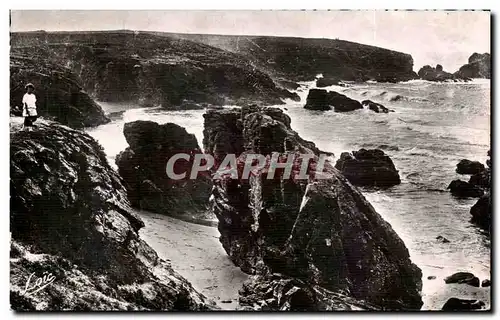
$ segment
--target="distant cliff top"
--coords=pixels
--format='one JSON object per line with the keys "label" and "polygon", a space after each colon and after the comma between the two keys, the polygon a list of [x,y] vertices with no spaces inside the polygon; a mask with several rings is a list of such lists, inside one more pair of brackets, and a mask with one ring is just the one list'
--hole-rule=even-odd
{"label": "distant cliff top", "polygon": [[192,45],[186,47],[189,51],[179,52],[179,55],[186,55],[194,48],[192,41],[215,57],[224,52],[231,57],[230,53],[245,57],[250,63],[274,78],[284,78],[295,81],[313,80],[317,74],[321,73],[327,77],[335,77],[345,80],[360,81],[371,80],[395,82],[418,78],[413,71],[413,58],[408,54],[377,47],[336,39],[322,39],[287,37],[257,36],[218,35],[186,34],[122,30],[116,31],[66,32],[48,32],[42,31],[15,33],[11,33],[11,42],[13,46],[23,43],[29,44],[28,39],[38,38],[46,43],[67,39],[82,41],[98,41],[104,39],[109,42],[113,38],[117,39],[125,35],[133,37],[149,37],[155,41],[161,36],[167,43],[171,43],[176,39]]}

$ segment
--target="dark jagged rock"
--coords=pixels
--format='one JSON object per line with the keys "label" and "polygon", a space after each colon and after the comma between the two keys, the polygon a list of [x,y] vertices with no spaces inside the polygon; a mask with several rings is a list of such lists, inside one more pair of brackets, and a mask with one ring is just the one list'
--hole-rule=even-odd
{"label": "dark jagged rock", "polygon": [[287,277],[279,274],[272,274],[265,276],[254,276],[245,282],[239,293],[240,294],[239,303],[243,308],[250,307],[246,310],[265,311],[331,311],[371,310],[375,311],[379,309],[363,301],[357,300],[342,294],[336,293],[325,289],[319,286],[307,284],[299,279]]}
{"label": "dark jagged rock", "polygon": [[447,188],[448,190],[449,188],[452,195],[460,198],[475,197],[481,197],[484,193],[484,191],[480,188],[467,182],[457,179],[458,180],[453,180]]}
{"label": "dark jagged rock", "polygon": [[75,128],[91,127],[106,123],[110,121],[105,115],[101,107],[88,96],[77,77],[70,70],[51,62],[47,59],[32,54],[26,55],[10,54],[10,107],[13,114],[22,115],[22,100],[25,93],[25,85],[30,82],[34,84],[35,88],[35,94],[37,98],[37,114],[46,118],[51,119]]}
{"label": "dark jagged rock", "polygon": [[481,287],[490,287],[491,285],[491,281],[488,279],[484,279],[481,283]]}
{"label": "dark jagged rock", "polygon": [[[124,179],[129,199],[134,207],[169,215],[177,216],[187,212],[198,213],[200,218],[206,215],[208,200],[212,186],[211,180],[208,174],[199,173],[196,179],[189,179],[195,154],[202,153],[195,136],[187,132],[184,128],[172,123],[160,125],[150,121],[133,121],[125,124],[123,131],[129,146],[116,157],[116,162],[120,176]],[[190,160],[178,159],[175,164],[174,173],[179,174],[186,172],[186,178],[179,180],[170,179],[166,172],[167,162],[174,154],[185,153],[190,155]]]}
{"label": "dark jagged rock", "polygon": [[477,310],[482,308],[485,304],[484,302],[477,300],[462,299],[456,298],[451,298],[447,300],[447,302],[443,305],[442,310],[445,311],[452,311],[473,310]]}
{"label": "dark jagged rock", "polygon": [[481,54],[475,53],[470,56],[468,60],[468,64],[463,65],[455,74],[457,77],[464,78],[484,78],[491,79],[491,55],[488,53]]}
{"label": "dark jagged rock", "polygon": [[329,86],[336,85],[340,85],[341,83],[342,82],[338,79],[332,78],[324,78],[324,77],[316,80],[316,86],[319,88],[327,87]]}
{"label": "dark jagged rock", "polygon": [[491,230],[492,209],[491,198],[490,193],[487,193],[478,200],[475,205],[471,208],[470,212],[472,216],[471,222],[475,223],[485,230]]}
{"label": "dark jagged rock", "polygon": [[325,79],[332,78],[353,81],[364,81],[372,79],[381,82],[395,82],[416,79],[417,75],[413,71],[413,60],[411,55],[381,48],[337,39],[316,39],[285,37],[257,36],[241,36],[194,34],[174,34],[178,37],[208,44],[226,50],[237,53],[245,57],[258,67],[277,77],[283,77],[299,81],[312,81],[319,74],[323,74]]}
{"label": "dark jagged rock", "polygon": [[340,158],[336,163],[335,167],[342,172],[347,179],[353,184],[363,186],[370,186],[387,187],[399,184],[401,181],[398,172],[389,156],[386,155],[382,150],[376,149],[361,149],[358,151],[353,151],[352,154],[345,152],[341,154]]}
{"label": "dark jagged rock", "polygon": [[345,112],[352,111],[363,108],[359,101],[350,98],[342,94],[332,91],[327,91],[323,89],[310,89],[308,95],[306,104],[304,108],[312,110],[320,110],[324,111],[334,109],[335,112]]}
{"label": "dark jagged rock", "polygon": [[327,90],[319,89],[310,89],[307,98],[306,104],[304,107],[305,109],[316,110],[324,111],[331,110],[331,103],[329,97],[329,93]]}
{"label": "dark jagged rock", "polygon": [[442,236],[437,236],[436,239],[437,240],[443,243],[449,243],[450,241],[446,238]]}
{"label": "dark jagged rock", "polygon": [[369,109],[377,113],[386,113],[393,112],[393,110],[390,110],[381,104],[374,102],[370,100],[366,100],[362,101],[362,103],[363,106],[368,106]]}
{"label": "dark jagged rock", "polygon": [[260,103],[268,105],[282,104],[282,99],[286,98],[297,99],[297,95],[277,86],[267,74],[254,67],[249,61],[242,56],[203,44],[177,38],[167,34],[156,34],[149,32],[117,31],[104,31],[102,32],[37,32],[11,33],[12,52],[24,54],[35,54],[54,63],[67,66],[79,76],[86,91],[101,101],[134,103],[146,107],[159,105],[167,109],[177,109],[200,108],[205,104],[212,105],[244,105],[250,103]]}
{"label": "dark jagged rock", "polygon": [[[212,208],[219,221],[220,241],[233,262],[246,273],[264,275],[275,273],[300,280],[311,286],[318,286],[334,292],[344,292],[347,296],[366,301],[383,309],[420,309],[422,302],[420,295],[422,274],[419,268],[411,263],[407,248],[388,223],[384,221],[356,188],[349,184],[345,177],[327,162],[322,174],[309,176],[309,180],[296,178],[296,166],[292,171],[292,179],[283,179],[282,172],[273,179],[266,179],[265,170],[256,170],[246,179],[221,179],[215,181],[211,199]],[[313,143],[302,140],[290,127],[290,118],[279,109],[271,108],[246,107],[239,110],[211,110],[205,114],[204,150],[222,158],[228,153],[235,153],[241,163],[248,153],[254,152],[269,156],[272,151],[288,154],[310,154],[315,162],[320,152]]]}
{"label": "dark jagged rock", "polygon": [[435,69],[432,67],[428,65],[423,66],[418,72],[418,75],[421,79],[429,81],[439,81],[452,80],[455,78],[454,75],[443,70],[442,66],[438,64]]}
{"label": "dark jagged rock", "polygon": [[457,165],[456,172],[460,174],[476,174],[480,173],[485,170],[485,168],[483,164],[477,161],[471,161],[466,159],[462,159]]}
{"label": "dark jagged rock", "polygon": [[[10,258],[11,281],[10,292],[11,309],[18,311],[47,310],[51,311],[70,310],[74,311],[121,310],[205,310],[213,308],[212,303],[194,289],[188,281],[174,271],[168,263],[158,257],[155,251],[139,237],[138,230],[145,225],[130,207],[122,182],[118,175],[109,165],[99,144],[87,134],[59,125],[42,121],[35,132],[19,132],[11,134],[10,183],[10,228],[12,235]],[[39,277],[49,274],[54,277],[53,282],[38,292],[27,295],[25,291],[27,280],[32,274],[31,285]]]}

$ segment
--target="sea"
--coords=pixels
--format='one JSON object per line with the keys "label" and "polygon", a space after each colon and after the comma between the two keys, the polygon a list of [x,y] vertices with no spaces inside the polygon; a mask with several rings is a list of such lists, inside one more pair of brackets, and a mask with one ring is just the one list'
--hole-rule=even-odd
{"label": "sea", "polygon": [[[470,222],[470,209],[478,199],[457,199],[448,192],[447,187],[453,179],[469,180],[469,176],[460,175],[455,172],[456,164],[462,159],[476,160],[485,163],[490,145],[490,80],[474,79],[470,82],[437,83],[419,80],[397,83],[346,83],[341,86],[332,86],[323,89],[336,91],[359,101],[369,99],[395,111],[386,114],[374,112],[366,109],[343,113],[307,110],[303,108],[309,90],[316,87],[315,81],[301,82],[296,92],[301,98],[300,102],[288,100],[277,106],[290,116],[292,128],[298,132],[302,138],[312,141],[323,151],[333,152],[337,159],[342,152],[348,152],[362,148],[379,148],[391,157],[401,177],[402,184],[386,189],[360,188],[363,194],[378,212],[393,228],[406,244],[413,262],[421,268],[423,273],[423,309],[438,309],[439,297],[447,291],[443,278],[455,272],[462,271],[472,272],[481,279],[490,279],[490,236]],[[113,104],[101,102],[101,106],[112,117],[112,122],[86,130],[103,146],[111,165],[116,167],[114,163],[117,154],[128,146],[123,135],[124,123],[137,120],[149,120],[161,123],[172,122],[182,126],[195,135],[202,147],[204,110],[176,111],[166,111],[159,108],[141,108],[133,105]],[[439,235],[450,241],[446,244],[438,240]]]}

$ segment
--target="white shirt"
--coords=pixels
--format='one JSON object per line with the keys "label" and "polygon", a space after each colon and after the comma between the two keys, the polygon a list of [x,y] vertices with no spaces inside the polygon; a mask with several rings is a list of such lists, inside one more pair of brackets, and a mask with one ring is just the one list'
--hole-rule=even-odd
{"label": "white shirt", "polygon": [[[29,112],[29,116],[35,116],[37,115],[36,106],[36,98],[35,94],[30,94],[26,93],[23,97],[23,115],[24,117],[28,116],[28,112]],[[24,106],[26,103],[28,111]]]}

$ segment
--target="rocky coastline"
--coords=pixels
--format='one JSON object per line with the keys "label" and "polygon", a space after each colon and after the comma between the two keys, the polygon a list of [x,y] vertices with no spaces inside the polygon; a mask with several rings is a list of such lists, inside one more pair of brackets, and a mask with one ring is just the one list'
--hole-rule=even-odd
{"label": "rocky coastline", "polygon": [[[244,164],[249,155],[262,154],[269,161],[273,153],[311,156],[314,169],[323,151],[292,129],[291,118],[281,109],[267,106],[281,104],[287,99],[300,101],[297,82],[313,80],[319,72],[326,76],[316,81],[317,89],[309,90],[304,108],[312,111],[356,112],[366,107],[376,118],[393,111],[372,100],[359,101],[326,87],[349,81],[405,81],[418,78],[431,81],[458,81],[490,76],[490,54],[473,54],[462,68],[454,74],[444,71],[442,66],[425,66],[416,75],[411,55],[339,40],[256,37],[245,37],[237,49],[231,36],[187,35],[146,32],[118,31],[114,32],[46,32],[12,33],[10,92],[11,134],[10,154],[11,306],[14,311],[214,311],[220,308],[189,281],[140,234],[145,228],[141,210],[206,225],[217,225],[220,245],[231,262],[248,277],[238,293],[236,310],[247,311],[413,311],[422,308],[422,271],[411,259],[405,243],[362,194],[358,187],[391,188],[401,183],[401,177],[391,158],[380,149],[364,149],[341,153],[335,165],[327,162],[323,171],[327,178],[298,179],[298,163],[294,163],[291,179],[285,179],[278,169],[275,179],[266,179],[267,169],[253,170],[248,178],[214,178],[214,171],[205,170],[195,179],[171,180],[165,173],[166,162],[176,153],[188,153],[189,160],[178,162],[176,169],[189,172],[197,154],[211,154],[219,164],[227,154],[235,154],[238,166]],[[110,123],[115,115],[105,114],[98,101],[128,103],[171,110],[205,109],[202,147],[188,129],[173,123],[160,124],[150,121],[133,121],[125,124],[123,134],[129,146],[116,156],[117,172],[111,167],[101,146],[81,129]],[[470,211],[472,223],[491,233],[491,160],[484,164],[464,159],[457,166],[457,174],[470,175],[469,181],[453,180],[449,186],[451,195],[460,198],[479,198]],[[40,118],[34,131],[21,131],[19,106],[27,81],[35,83]],[[483,309],[483,301],[452,298],[443,305],[443,310]],[[37,295],[28,295],[26,289],[32,277],[54,281]],[[452,276],[447,282],[479,287],[480,279],[469,273]],[[270,51],[266,54],[248,50],[251,41]],[[371,57],[361,62],[358,51]],[[284,48],[291,53],[287,56],[277,54]],[[490,286],[488,278],[481,287]]]}
{"label": "rocky coastline", "polygon": [[[216,309],[215,305],[194,289],[188,281],[173,270],[169,263],[159,258],[156,253],[137,233],[145,224],[131,207],[121,178],[109,165],[99,144],[87,134],[53,122],[42,121],[34,132],[14,131],[11,136],[10,183],[10,228],[12,235],[10,255],[11,280],[10,295],[11,309],[18,311],[50,311],[147,310],[198,311]],[[30,280],[34,283],[43,278],[52,282],[45,289],[30,295],[26,288],[31,289]]]}

